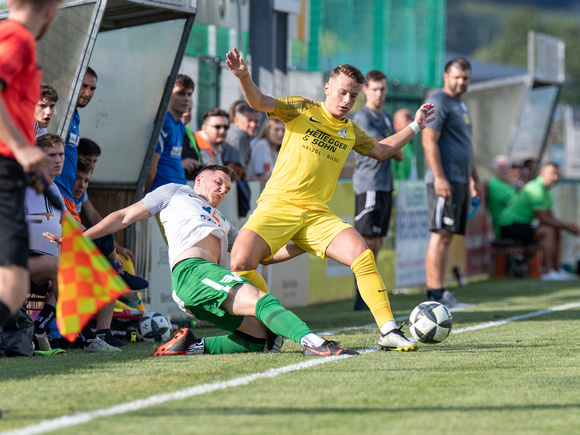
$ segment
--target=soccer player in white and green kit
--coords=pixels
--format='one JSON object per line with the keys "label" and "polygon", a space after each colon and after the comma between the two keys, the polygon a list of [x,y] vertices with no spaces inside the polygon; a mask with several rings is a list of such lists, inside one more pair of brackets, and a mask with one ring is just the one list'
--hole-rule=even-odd
{"label": "soccer player in white and green kit", "polygon": [[365,79],[361,71],[350,65],[340,65],[331,71],[329,81],[325,84],[326,101],[317,102],[300,97],[275,98],[263,94],[251,79],[246,63],[235,48],[227,54],[226,65],[238,79],[241,90],[250,106],[284,122],[286,131],[274,170],[258,201],[258,206],[240,232],[232,251],[230,263],[232,269],[266,291],[265,281],[254,271],[260,262],[271,257],[290,240],[305,251],[325,259],[330,258],[352,267],[361,295],[369,307],[380,329],[379,347],[386,350],[413,351],[418,347],[406,338],[395,323],[384,283],[376,268],[373,254],[357,231],[330,211],[327,204],[333,193],[341,170],[351,149],[362,155],[383,160],[394,154],[432,121],[433,104],[425,104],[418,110],[412,123],[397,133],[379,141],[370,137],[355,123],[345,117],[355,103]]}
{"label": "soccer player in white and green kit", "polygon": [[[183,329],[169,342],[159,348],[155,355],[215,354],[245,352],[261,352],[268,345],[267,350],[277,346],[275,336],[287,337],[304,346],[304,356],[320,356],[353,355],[357,353],[317,336],[295,314],[283,308],[277,298],[261,291],[244,278],[224,267],[227,253],[231,248],[238,233],[237,229],[216,209],[230,189],[236,175],[228,166],[210,165],[203,168],[195,179],[194,187],[173,183],[161,186],[133,205],[112,213],[83,234],[93,239],[125,228],[131,224],[158,214],[165,231],[169,248],[168,252],[172,273],[173,298],[183,310],[232,333],[230,335],[197,339],[189,329]],[[283,247],[269,263],[287,260],[301,254],[303,250],[292,244]]]}

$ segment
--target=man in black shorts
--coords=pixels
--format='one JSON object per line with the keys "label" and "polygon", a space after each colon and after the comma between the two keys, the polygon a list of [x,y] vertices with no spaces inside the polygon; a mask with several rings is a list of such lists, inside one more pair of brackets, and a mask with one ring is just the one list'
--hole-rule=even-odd
{"label": "man in black shorts", "polygon": [[[369,249],[374,253],[375,262],[383,244],[389,226],[392,204],[393,179],[391,167],[391,158],[381,161],[355,153],[356,166],[353,175],[353,189],[356,196],[354,227],[362,236]],[[366,83],[363,89],[366,98],[364,107],[354,115],[354,121],[370,136],[378,140],[382,140],[395,132],[391,116],[382,109],[388,92],[387,77],[380,70],[371,70],[366,75]],[[356,294],[354,310],[368,310],[368,306],[361,297],[355,280]],[[402,161],[404,156],[402,149],[394,154],[392,158],[398,161]]]}
{"label": "man in black shorts", "polygon": [[472,121],[470,112],[461,97],[468,87],[471,74],[470,62],[464,58],[455,58],[446,63],[443,89],[432,95],[427,102],[435,104],[435,121],[424,130],[422,136],[422,143],[429,168],[425,175],[427,186],[429,214],[429,227],[431,235],[425,259],[427,299],[439,302],[451,309],[467,308],[467,304],[460,303],[444,286],[449,254],[449,248],[455,234],[464,235],[470,198],[479,196],[479,180],[473,163],[474,157],[472,142]]}
{"label": "man in black shorts", "polygon": [[33,126],[35,104],[40,100],[40,82],[41,72],[37,65],[35,40],[39,39],[46,31],[56,12],[58,4],[58,0],[47,0],[43,2],[28,0],[12,0],[7,19],[0,24],[0,229],[0,317],[0,329],[12,312],[16,311],[24,302],[29,291],[28,252],[28,230],[25,218],[24,198],[27,182],[25,172],[40,170],[45,163],[45,155],[43,151],[33,147],[35,134]]}

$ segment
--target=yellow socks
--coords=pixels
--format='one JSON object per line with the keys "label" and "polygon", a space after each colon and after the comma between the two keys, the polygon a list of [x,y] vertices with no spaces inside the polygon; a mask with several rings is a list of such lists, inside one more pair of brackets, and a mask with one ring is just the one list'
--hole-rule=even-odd
{"label": "yellow socks", "polygon": [[255,270],[251,270],[249,271],[245,271],[237,272],[239,275],[247,279],[256,287],[266,293],[268,293],[268,288],[266,283],[262,276]]}
{"label": "yellow socks", "polygon": [[379,327],[388,322],[394,320],[385,286],[383,281],[377,270],[373,254],[371,250],[367,249],[352,263],[351,268],[355,275],[360,294],[369,307]]}

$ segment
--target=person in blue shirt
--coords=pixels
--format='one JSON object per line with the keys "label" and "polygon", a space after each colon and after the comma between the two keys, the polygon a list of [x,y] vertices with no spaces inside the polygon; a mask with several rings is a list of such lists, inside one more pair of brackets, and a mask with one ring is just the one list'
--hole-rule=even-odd
{"label": "person in blue shirt", "polygon": [[183,114],[187,112],[190,108],[192,103],[192,94],[194,90],[194,81],[188,76],[183,74],[179,74],[176,79],[163,125],[152,160],[145,187],[145,193],[154,190],[158,187],[170,183],[187,184],[185,173],[182,163],[182,157],[183,139],[185,135],[185,126],[181,120]]}
{"label": "person in blue shirt", "polygon": [[76,179],[76,170],[78,158],[78,146],[80,138],[79,128],[80,120],[78,109],[84,107],[90,102],[94,95],[97,85],[98,78],[96,73],[92,68],[88,67],[87,68],[79,94],[76,107],[69,129],[65,143],[65,161],[61,175],[55,178],[55,183],[59,189],[64,199],[66,207],[73,217],[80,223],[81,221],[76,210],[76,205],[73,196],[74,183]]}

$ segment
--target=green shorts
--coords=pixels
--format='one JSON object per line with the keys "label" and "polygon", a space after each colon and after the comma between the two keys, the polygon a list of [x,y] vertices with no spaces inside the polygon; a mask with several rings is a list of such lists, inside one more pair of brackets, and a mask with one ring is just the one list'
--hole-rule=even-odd
{"label": "green shorts", "polygon": [[201,320],[205,320],[224,330],[232,332],[238,329],[244,317],[231,315],[220,307],[228,295],[231,288],[238,284],[252,284],[247,279],[214,263],[198,258],[191,258],[178,263],[172,271],[172,296],[181,309]]}

